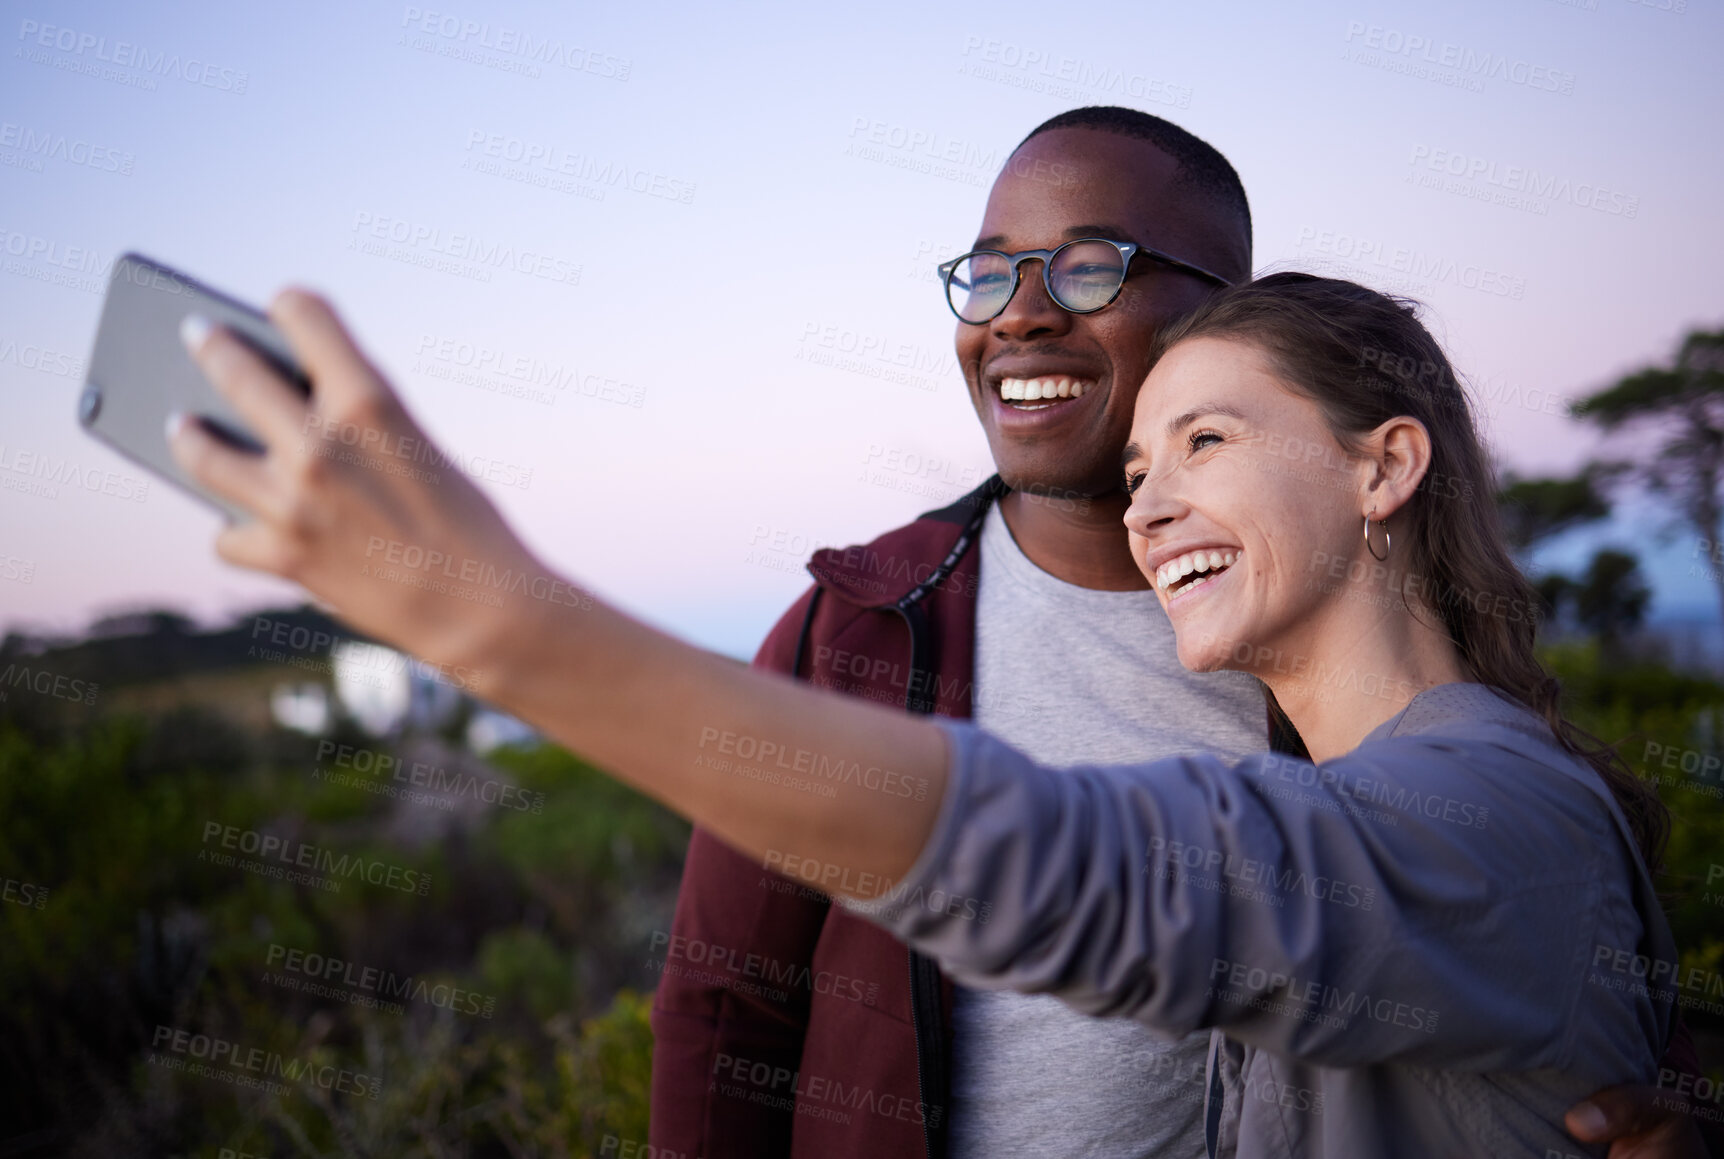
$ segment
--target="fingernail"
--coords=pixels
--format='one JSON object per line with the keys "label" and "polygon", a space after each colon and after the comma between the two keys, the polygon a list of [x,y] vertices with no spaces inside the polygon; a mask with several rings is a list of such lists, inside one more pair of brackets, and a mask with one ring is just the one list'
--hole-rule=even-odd
{"label": "fingernail", "polygon": [[199,350],[212,329],[212,325],[208,318],[200,314],[192,313],[184,316],[180,324],[179,333],[182,342],[188,351],[195,355]]}
{"label": "fingernail", "polygon": [[1602,1109],[1592,1102],[1583,1102],[1574,1110],[1572,1117],[1578,1128],[1590,1136],[1595,1136],[1603,1132],[1608,1126],[1608,1120]]}
{"label": "fingernail", "polygon": [[186,418],[184,412],[174,411],[167,416],[164,426],[165,437],[171,442],[175,439],[184,426]]}

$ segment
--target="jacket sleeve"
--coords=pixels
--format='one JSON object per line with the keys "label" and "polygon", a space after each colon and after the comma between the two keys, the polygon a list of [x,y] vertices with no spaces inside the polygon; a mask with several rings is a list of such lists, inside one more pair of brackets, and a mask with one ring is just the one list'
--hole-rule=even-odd
{"label": "jacket sleeve", "polygon": [[[707,831],[696,828],[689,844],[671,932],[650,1019],[654,1036],[649,1141],[661,1153],[721,1159],[789,1156],[794,1112],[716,1094],[721,1068],[761,1063],[793,1073],[799,1068],[812,994],[793,986],[781,990],[753,984],[759,972],[728,968],[738,962],[770,963],[774,977],[806,975],[830,905],[828,899],[743,857]],[[753,665],[793,675],[796,648],[816,590],[811,587],[769,633]]]}
{"label": "jacket sleeve", "polygon": [[[1176,757],[1141,766],[1053,771],[967,725],[944,721],[952,772],[932,835],[913,867],[885,898],[851,907],[935,958],[961,983],[1051,993],[1087,1014],[1131,1017],[1176,1035],[1211,1025],[1250,1045],[1326,1066],[1359,1066],[1391,1061],[1482,1071],[1564,1066],[1575,1051],[1574,1016],[1601,945],[1632,954],[1642,942],[1629,855],[1606,804],[1574,775],[1533,758],[1531,741],[1424,737],[1377,740],[1321,765],[1269,752],[1232,764],[1211,755]],[[1642,1033],[1652,1024],[1605,1002],[1609,1044],[1652,1064]],[[904,895],[918,891],[940,904],[907,904]]]}
{"label": "jacket sleeve", "polygon": [[[1659,1086],[1663,1088],[1679,1085],[1677,1080],[1686,1075],[1691,1081],[1686,1085],[1689,1090],[1705,1077],[1692,1036],[1678,1011],[1669,1045],[1660,1064]],[[1724,1159],[1724,1126],[1703,1108],[1702,1113],[1692,1116],[1710,1155],[1717,1159]]]}

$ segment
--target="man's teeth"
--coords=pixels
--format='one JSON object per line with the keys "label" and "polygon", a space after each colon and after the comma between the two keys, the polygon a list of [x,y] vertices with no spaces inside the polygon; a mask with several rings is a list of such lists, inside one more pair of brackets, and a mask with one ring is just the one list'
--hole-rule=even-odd
{"label": "man's teeth", "polygon": [[[1240,553],[1233,550],[1208,549],[1189,552],[1163,564],[1156,570],[1156,584],[1170,597],[1178,595],[1236,562]],[[1196,573],[1196,577],[1186,583],[1180,583],[1185,577]]]}
{"label": "man's teeth", "polygon": [[1060,398],[1079,398],[1093,385],[1090,381],[1061,376],[1029,379],[1005,378],[1000,381],[999,388],[1001,399],[1008,401],[1031,401]]}

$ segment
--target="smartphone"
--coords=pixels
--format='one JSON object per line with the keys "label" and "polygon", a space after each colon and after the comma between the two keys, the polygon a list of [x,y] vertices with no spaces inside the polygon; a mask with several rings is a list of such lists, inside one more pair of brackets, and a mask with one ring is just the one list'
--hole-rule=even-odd
{"label": "smartphone", "polygon": [[123,455],[226,514],[232,522],[251,518],[244,509],[204,489],[182,471],[169,452],[164,429],[168,416],[177,411],[193,416],[221,439],[240,449],[261,455],[262,444],[191,359],[178,334],[184,317],[197,313],[238,335],[305,395],[311,394],[309,381],[295,360],[287,340],[262,312],[141,254],[127,253],[116,260],[110,276],[83,390],[78,401],[78,420],[87,431]]}

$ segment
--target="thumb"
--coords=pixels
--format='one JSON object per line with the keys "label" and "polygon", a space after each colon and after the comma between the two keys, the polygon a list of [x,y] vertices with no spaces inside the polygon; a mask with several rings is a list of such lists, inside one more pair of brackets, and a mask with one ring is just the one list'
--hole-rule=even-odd
{"label": "thumb", "polygon": [[1565,1126],[1577,1139],[1587,1142],[1603,1142],[1650,1131],[1660,1126],[1685,1119],[1688,1111],[1686,1098],[1671,1091],[1636,1085],[1620,1085],[1599,1091],[1569,1109],[1565,1116]]}

